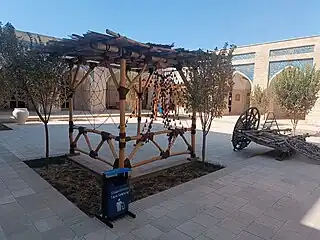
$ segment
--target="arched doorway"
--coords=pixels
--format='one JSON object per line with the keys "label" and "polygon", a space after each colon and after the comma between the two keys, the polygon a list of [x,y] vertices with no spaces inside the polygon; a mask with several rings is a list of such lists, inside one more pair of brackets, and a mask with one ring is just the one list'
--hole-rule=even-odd
{"label": "arched doorway", "polygon": [[250,107],[251,84],[251,82],[247,76],[240,72],[236,71],[233,76],[234,85],[233,86],[232,92],[229,93],[228,100],[228,105],[226,115],[238,115],[243,113],[246,109]]}
{"label": "arched doorway", "polygon": [[[119,107],[119,97],[117,89],[111,76],[110,73],[108,73],[109,75],[106,80],[106,108],[109,109],[118,109]],[[118,82],[119,82],[120,76],[120,70],[114,70],[114,73]]]}
{"label": "arched doorway", "polygon": [[[90,82],[92,82],[92,76],[94,76],[90,74],[79,86],[75,91],[73,100],[74,110],[86,111],[90,111],[91,109],[91,99],[90,86]],[[84,67],[80,67],[80,68],[77,75],[76,82],[80,81],[86,73],[87,70],[88,72],[88,69]],[[94,74],[94,73],[95,72],[91,73]]]}
{"label": "arched doorway", "polygon": [[[119,107],[119,96],[118,91],[112,79],[110,73],[106,79],[106,108],[113,109],[118,109]],[[150,109],[151,107],[152,92],[152,88],[148,87],[147,87],[143,95],[142,100],[142,109]],[[136,99],[134,99],[135,92],[131,92],[131,93],[132,94],[128,93],[126,101],[126,104],[129,110],[133,109],[134,105],[136,105]],[[149,76],[149,74],[145,72],[142,76],[142,87],[144,87]],[[120,80],[120,70],[114,70],[114,73],[116,77],[117,82],[121,81]],[[135,72],[129,72],[128,74],[131,80],[138,74]],[[135,82],[136,89],[138,89],[138,81]]]}

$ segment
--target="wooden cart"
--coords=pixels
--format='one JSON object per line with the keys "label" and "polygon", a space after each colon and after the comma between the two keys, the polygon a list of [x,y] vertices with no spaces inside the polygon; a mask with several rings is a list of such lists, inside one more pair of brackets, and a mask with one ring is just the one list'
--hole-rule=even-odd
{"label": "wooden cart", "polygon": [[277,160],[282,160],[287,157],[291,156],[293,153],[298,152],[307,156],[314,159],[320,159],[320,149],[317,145],[306,142],[306,137],[308,137],[308,134],[294,136],[290,135],[291,129],[279,129],[276,123],[277,129],[272,129],[266,126],[259,130],[260,124],[260,113],[256,107],[250,107],[240,116],[236,123],[233,131],[232,140],[234,151],[239,151],[245,148],[249,145],[251,141],[261,145],[269,147],[275,149],[279,153],[276,157]]}

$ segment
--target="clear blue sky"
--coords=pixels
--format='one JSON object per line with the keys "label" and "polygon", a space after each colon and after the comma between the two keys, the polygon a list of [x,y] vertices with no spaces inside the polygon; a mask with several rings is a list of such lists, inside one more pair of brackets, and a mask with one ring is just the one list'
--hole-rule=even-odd
{"label": "clear blue sky", "polygon": [[89,30],[103,32],[107,28],[134,39],[145,42],[166,43],[174,42],[176,47],[184,47],[190,49],[204,48],[209,49],[220,47],[226,42],[236,44],[237,46],[320,34],[320,0],[191,0],[54,0],[0,0],[0,19],[3,23],[10,22],[14,25],[16,29],[44,34],[57,37],[66,37],[72,33],[81,34]]}

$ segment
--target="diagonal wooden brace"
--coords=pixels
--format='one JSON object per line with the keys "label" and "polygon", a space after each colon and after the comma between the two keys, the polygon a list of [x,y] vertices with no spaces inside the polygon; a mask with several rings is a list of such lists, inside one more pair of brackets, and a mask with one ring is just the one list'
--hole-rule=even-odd
{"label": "diagonal wooden brace", "polygon": [[144,64],[143,68],[141,70],[138,74],[137,77],[136,75],[132,81],[128,78],[129,84],[128,88],[130,89],[132,86],[140,77],[145,71],[146,67],[147,69],[147,64]]}
{"label": "diagonal wooden brace", "polygon": [[73,85],[72,91],[74,92],[84,81],[94,69],[95,67],[96,66],[92,64],[91,63],[90,68],[85,74],[81,80],[74,86]]}
{"label": "diagonal wooden brace", "polygon": [[107,66],[110,73],[112,79],[116,88],[118,89],[120,86],[116,78],[116,76],[110,64],[108,63],[107,62]]}

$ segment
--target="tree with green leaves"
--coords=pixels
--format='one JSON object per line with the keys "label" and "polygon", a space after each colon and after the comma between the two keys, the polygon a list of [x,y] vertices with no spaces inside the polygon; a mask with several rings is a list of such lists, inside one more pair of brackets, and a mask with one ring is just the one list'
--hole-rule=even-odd
{"label": "tree with green leaves", "polygon": [[267,113],[269,105],[270,100],[269,95],[267,91],[267,89],[263,89],[258,85],[256,85],[251,95],[251,99],[250,100],[251,106],[256,107],[257,107],[261,114],[264,115]]}
{"label": "tree with green leaves", "polygon": [[214,118],[218,118],[222,116],[227,104],[227,98],[229,93],[232,89],[233,84],[233,73],[234,69],[232,65],[232,56],[235,46],[228,48],[228,44],[225,44],[221,50],[209,51],[205,51],[199,50],[194,60],[189,62],[186,69],[187,77],[188,80],[186,84],[185,98],[188,111],[197,113],[200,119],[202,128],[202,161],[205,162],[206,158],[206,140]]}
{"label": "tree with green leaves", "polygon": [[274,81],[274,91],[276,100],[281,107],[286,110],[291,119],[293,130],[293,134],[295,135],[297,126],[299,119],[309,113],[315,104],[318,98],[318,94],[320,90],[320,70],[318,70],[313,66],[307,66],[303,68],[290,67],[281,72]]}
{"label": "tree with green leaves", "polygon": [[15,33],[14,27],[9,23],[3,26],[0,21],[0,86],[1,84],[0,93],[0,107],[3,107],[8,99],[10,99],[13,94],[14,96],[14,89],[12,83],[12,79],[10,79],[10,75],[6,67],[11,65],[12,61],[18,57],[17,54],[21,51],[16,51],[19,45]]}
{"label": "tree with green leaves", "polygon": [[68,69],[66,64],[60,57],[49,55],[45,52],[44,44],[39,37],[34,38],[33,36],[29,35],[29,40],[28,42],[20,40],[16,36],[14,28],[11,24],[7,24],[0,39],[1,53],[4,59],[4,63],[3,68],[7,78],[10,79],[10,85],[15,91],[22,92],[26,96],[25,100],[31,103],[39,118],[44,125],[45,131],[45,157],[49,159],[49,133],[48,124],[51,115],[52,109],[55,105],[59,106],[61,102],[60,96]]}

